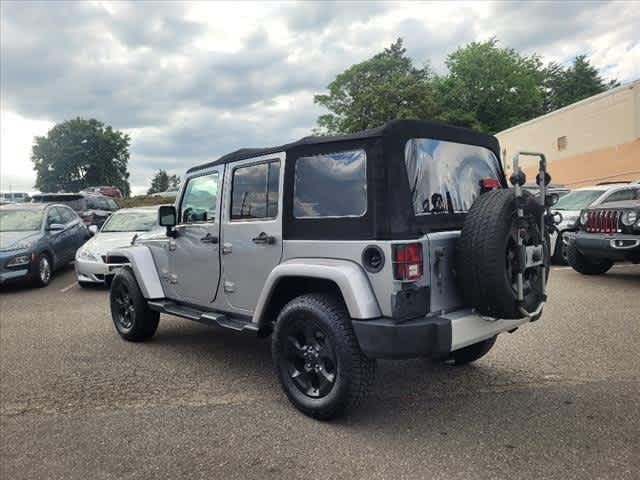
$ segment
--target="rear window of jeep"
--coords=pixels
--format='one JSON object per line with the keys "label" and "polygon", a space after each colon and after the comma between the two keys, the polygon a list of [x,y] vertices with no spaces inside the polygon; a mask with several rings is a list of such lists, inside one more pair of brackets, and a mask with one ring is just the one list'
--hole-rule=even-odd
{"label": "rear window of jeep", "polygon": [[321,154],[298,158],[295,165],[294,202],[294,217],[299,218],[348,217],[360,217],[366,213],[367,203],[366,174],[366,154],[364,150],[352,150],[326,154]]}
{"label": "rear window of jeep", "polygon": [[480,181],[487,178],[500,179],[499,163],[494,153],[484,147],[424,138],[416,138],[408,141],[405,146],[405,163],[411,192],[413,208],[416,215],[456,213],[467,212],[480,192]]}

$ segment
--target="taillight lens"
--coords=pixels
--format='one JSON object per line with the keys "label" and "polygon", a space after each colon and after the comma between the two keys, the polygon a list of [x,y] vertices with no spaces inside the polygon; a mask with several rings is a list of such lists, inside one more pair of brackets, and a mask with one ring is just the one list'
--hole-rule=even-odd
{"label": "taillight lens", "polygon": [[485,178],[480,180],[480,185],[482,192],[485,192],[491,190],[500,188],[500,183],[498,179],[492,178]]}
{"label": "taillight lens", "polygon": [[393,245],[393,263],[394,279],[402,281],[414,281],[420,279],[423,274],[423,266],[422,245],[419,243],[412,243],[408,244]]}

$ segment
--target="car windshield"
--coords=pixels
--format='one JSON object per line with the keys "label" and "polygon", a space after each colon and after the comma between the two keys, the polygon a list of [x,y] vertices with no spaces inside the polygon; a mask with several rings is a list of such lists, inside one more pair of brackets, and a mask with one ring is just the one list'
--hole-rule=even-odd
{"label": "car windshield", "polygon": [[501,175],[497,157],[488,149],[483,147],[425,138],[410,139],[405,146],[405,163],[410,186],[414,211],[416,215],[439,213],[455,213],[468,211],[475,199],[480,193],[480,180],[485,179],[499,179]]}
{"label": "car windshield", "polygon": [[141,212],[129,212],[112,214],[111,216],[104,225],[101,232],[128,232],[151,231],[157,224],[157,212],[155,211]]}
{"label": "car windshield", "polygon": [[562,197],[554,207],[555,210],[580,210],[588,206],[600,196],[604,192],[601,190],[576,190]]}
{"label": "car windshield", "polygon": [[41,226],[42,220],[43,212],[39,210],[6,210],[4,211],[0,211],[0,232],[29,231],[39,230]]}

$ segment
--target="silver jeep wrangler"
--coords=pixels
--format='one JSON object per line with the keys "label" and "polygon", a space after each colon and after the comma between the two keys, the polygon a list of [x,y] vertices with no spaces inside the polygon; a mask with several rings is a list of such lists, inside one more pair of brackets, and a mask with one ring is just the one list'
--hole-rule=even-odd
{"label": "silver jeep wrangler", "polygon": [[167,232],[135,241],[131,246],[110,251],[106,259],[117,271],[109,292],[112,317],[119,336],[132,342],[150,339],[157,329],[160,312],[214,326],[272,337],[273,360],[281,384],[289,400],[303,413],[319,419],[331,418],[357,406],[373,385],[376,358],[431,357],[461,365],[485,356],[501,332],[510,331],[541,316],[549,264],[548,231],[553,228],[545,188],[549,181],[544,156],[540,154],[540,202],[521,188],[526,181],[515,160],[509,189],[499,159],[499,146],[495,137],[435,122],[400,120],[372,130],[340,137],[310,137],[274,148],[242,149],[188,170],[174,206],[160,207],[160,222]]}

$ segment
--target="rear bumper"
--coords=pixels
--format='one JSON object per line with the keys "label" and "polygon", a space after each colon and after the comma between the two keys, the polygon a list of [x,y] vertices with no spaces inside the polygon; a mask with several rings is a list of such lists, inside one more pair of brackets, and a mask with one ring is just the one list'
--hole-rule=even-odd
{"label": "rear bumper", "polygon": [[593,257],[604,258],[616,261],[640,261],[640,235],[625,234],[619,233],[610,234],[596,233],[590,233],[581,231],[572,236],[572,238],[577,249],[587,257]]}
{"label": "rear bumper", "polygon": [[530,321],[526,318],[518,320],[499,320],[483,317],[470,310],[462,310],[438,316],[431,316],[396,324],[392,319],[384,318],[369,320],[352,320],[353,327],[362,351],[370,358],[390,358],[445,357],[451,352],[513,329]]}

